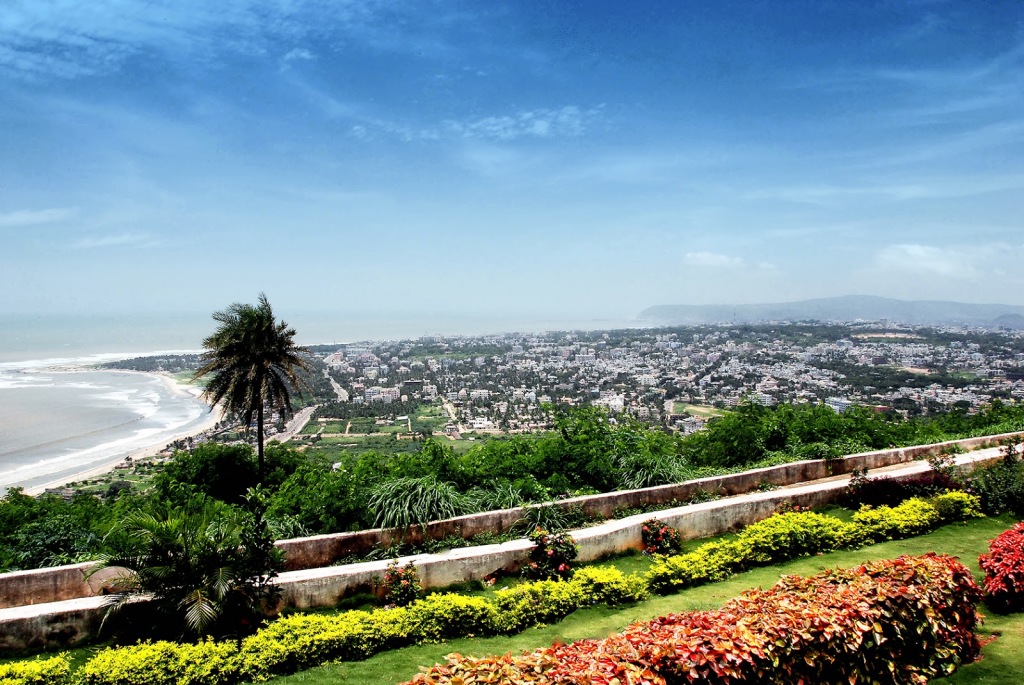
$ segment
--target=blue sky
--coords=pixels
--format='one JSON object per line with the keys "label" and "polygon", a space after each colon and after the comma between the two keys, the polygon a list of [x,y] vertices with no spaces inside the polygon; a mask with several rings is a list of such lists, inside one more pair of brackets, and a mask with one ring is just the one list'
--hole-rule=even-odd
{"label": "blue sky", "polygon": [[652,304],[760,302],[860,293],[915,299],[1024,303],[1024,2],[781,2],[540,2],[160,0],[5,0],[0,9],[0,313],[208,312],[266,291],[278,311],[376,312],[401,316],[440,312],[628,318]]}

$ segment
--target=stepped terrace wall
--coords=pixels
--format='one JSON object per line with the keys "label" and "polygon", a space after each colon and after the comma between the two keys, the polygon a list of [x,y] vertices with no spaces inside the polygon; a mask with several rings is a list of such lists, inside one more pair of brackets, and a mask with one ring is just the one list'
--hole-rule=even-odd
{"label": "stepped terrace wall", "polygon": [[[994,446],[1007,439],[1024,436],[1024,432],[1019,432],[850,455],[841,459],[804,461],[728,475],[706,478],[675,484],[572,498],[555,502],[556,506],[567,508],[579,505],[586,515],[609,518],[618,510],[688,500],[700,490],[731,496],[755,491],[764,483],[781,486],[816,480],[865,468],[875,469],[911,461],[952,449],[970,450]],[[90,578],[88,574],[89,563],[0,574],[0,608],[61,601],[100,594],[113,571],[106,571]],[[286,554],[286,572],[327,567],[348,555],[366,553],[379,544],[397,541],[403,536],[400,530],[375,529],[355,532],[315,536],[279,541],[275,544]],[[524,515],[525,507],[474,514],[430,523],[424,528],[413,526],[403,539],[414,542],[451,536],[467,537],[486,532],[500,533],[508,530]]]}
{"label": "stepped terrace wall", "polygon": [[[972,450],[999,445],[1001,440],[1024,436],[1023,432],[861,453],[838,459],[802,461],[739,473],[694,480],[681,483],[634,490],[619,491],[559,500],[555,505],[564,508],[579,506],[585,515],[611,518],[617,510],[664,504],[673,501],[689,501],[698,491],[713,492],[725,497],[754,491],[765,483],[782,486],[850,473],[855,469],[876,469],[939,454],[950,449]],[[467,538],[484,532],[503,533],[522,518],[527,508],[519,508],[478,513],[430,523],[424,528],[413,526],[403,535],[402,531],[391,529],[376,529],[285,540],[275,543],[286,553],[286,571],[327,567],[346,556],[363,554],[382,544],[386,545],[403,540],[416,543],[426,539],[441,539],[449,536]]]}
{"label": "stepped terrace wall", "polygon": [[[770,516],[783,502],[803,506],[815,506],[836,501],[843,496],[847,478],[790,486],[780,490],[752,492],[733,498],[683,506],[659,512],[658,517],[690,538],[707,536],[736,529]],[[104,596],[92,596],[47,604],[0,609],[0,649],[38,649],[44,647],[66,647],[94,635],[102,612]],[[527,560],[531,544],[526,538],[500,544],[458,549],[439,554],[425,554],[402,558],[401,563],[413,562],[417,567],[425,588],[439,588],[458,582],[481,579],[498,570],[514,570]],[[333,606],[344,596],[372,589],[376,579],[384,575],[387,560],[286,572],[277,578],[283,606],[300,609]],[[579,560],[588,561],[642,546],[641,527],[648,514],[639,514],[573,532],[579,546]],[[987,452],[959,456],[956,461],[962,466],[996,461],[1002,458],[995,449]],[[929,469],[927,464],[918,461],[889,476],[897,479],[912,477]]]}

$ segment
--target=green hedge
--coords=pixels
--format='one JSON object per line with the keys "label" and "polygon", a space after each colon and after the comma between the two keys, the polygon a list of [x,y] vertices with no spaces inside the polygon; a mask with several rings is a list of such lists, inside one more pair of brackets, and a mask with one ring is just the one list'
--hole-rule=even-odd
{"label": "green hedge", "polygon": [[446,593],[432,594],[405,607],[311,615],[297,614],[275,620],[240,643],[203,641],[197,644],[150,642],[102,650],[72,675],[66,656],[0,666],[0,685],[230,685],[245,681],[259,682],[333,661],[364,659],[380,651],[414,643],[433,642],[457,637],[516,633],[533,625],[556,622],[582,607],[600,603],[615,605],[645,600],[649,592],[665,593],[722,579],[735,572],[800,556],[859,546],[864,543],[919,535],[943,522],[941,511],[948,511],[947,520],[960,520],[966,512],[977,510],[978,502],[960,494],[952,499],[942,495],[933,503],[913,498],[896,507],[864,508],[855,514],[852,523],[812,512],[779,513],[749,526],[731,540],[708,542],[689,554],[656,557],[647,575],[627,575],[612,567],[589,567],[578,570],[572,579],[529,582],[495,592],[491,599]]}
{"label": "green hedge", "polygon": [[687,554],[656,558],[646,576],[647,584],[651,592],[666,594],[683,588],[720,580],[738,571],[797,557],[856,547],[864,544],[916,536],[932,530],[944,521],[940,508],[949,512],[947,521],[962,520],[965,511],[976,511],[979,506],[978,498],[965,493],[959,493],[951,499],[948,494],[937,496],[934,503],[917,498],[907,500],[896,507],[863,508],[853,515],[853,523],[846,523],[836,518],[811,512],[778,514],[748,526],[732,540],[710,542]]}

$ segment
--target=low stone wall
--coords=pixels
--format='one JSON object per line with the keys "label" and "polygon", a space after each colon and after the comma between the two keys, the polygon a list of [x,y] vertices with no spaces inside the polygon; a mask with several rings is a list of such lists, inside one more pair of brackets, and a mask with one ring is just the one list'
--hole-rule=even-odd
{"label": "low stone wall", "polygon": [[[810,481],[851,472],[855,469],[876,469],[939,454],[950,449],[972,450],[997,445],[1000,440],[1024,435],[1024,433],[1013,433],[934,444],[868,452],[833,460],[813,460],[797,462],[739,473],[635,490],[619,491],[560,500],[554,504],[563,508],[580,507],[586,515],[609,518],[618,510],[663,504],[674,500],[686,502],[701,490],[727,496],[752,492],[765,483],[781,486]],[[348,533],[332,534],[278,541],[276,545],[286,553],[286,570],[314,569],[329,565],[349,555],[366,553],[379,544],[386,545],[400,540],[401,530],[374,529]],[[429,523],[424,530],[414,525],[406,535],[405,540],[418,543],[424,539],[441,539],[448,536],[467,538],[485,532],[501,533],[512,527],[525,514],[527,507],[480,513]]]}
{"label": "low stone wall", "polygon": [[[956,447],[965,451],[996,445],[1003,439],[1024,436],[1023,432],[919,446],[863,453],[825,462],[821,460],[803,461],[740,473],[636,490],[620,491],[561,500],[555,505],[565,508],[579,506],[587,516],[611,517],[617,510],[688,500],[699,490],[730,496],[755,491],[764,483],[782,486],[848,473],[857,467],[875,469],[917,459]],[[90,563],[0,574],[0,608],[61,601],[97,595],[117,571],[108,570],[89,577]],[[366,553],[380,543],[388,544],[399,540],[402,531],[376,529],[279,541],[276,545],[286,553],[286,571],[325,568],[348,555]],[[469,515],[428,524],[425,531],[415,525],[404,538],[413,542],[450,536],[466,538],[484,532],[504,533],[524,515],[525,507]]]}
{"label": "low stone wall", "polygon": [[[752,492],[737,498],[711,501],[658,511],[657,518],[679,530],[684,539],[702,538],[740,529],[772,515],[784,503],[804,507],[814,507],[837,502],[843,497],[849,479],[841,478],[824,482],[809,483],[777,490]],[[424,589],[442,588],[455,583],[481,579],[497,571],[514,572],[526,562],[532,545],[528,540],[520,539],[499,544],[462,548],[438,554],[415,555],[398,559],[402,565],[411,562],[417,567]],[[360,592],[371,592],[386,570],[387,560],[349,565],[285,572],[276,580],[282,591],[282,603],[288,607],[307,608],[334,606],[341,598]],[[588,562],[632,550],[642,550],[641,526],[653,514],[639,514],[571,532],[579,548],[579,561]],[[1000,455],[963,455],[956,460],[961,468],[997,461]],[[889,477],[898,480],[912,478],[931,469],[927,463],[919,462]]]}
{"label": "low stone wall", "polygon": [[95,564],[87,562],[67,566],[19,571],[0,574],[0,609],[43,603],[57,602],[102,594],[109,587],[110,581],[120,574],[115,567],[92,572]]}
{"label": "low stone wall", "polygon": [[[685,538],[698,538],[738,529],[769,516],[784,502],[802,506],[817,506],[837,501],[843,494],[848,479],[841,478],[824,482],[809,483],[772,491],[752,492],[739,497],[684,506],[658,512],[658,518],[679,530]],[[0,650],[69,647],[96,635],[105,610],[101,595],[46,604],[0,609]],[[411,562],[416,565],[425,589],[440,588],[455,583],[481,579],[498,570],[515,571],[527,560],[531,544],[526,538],[500,544],[457,549],[440,554],[417,555],[398,560],[403,564]],[[304,609],[333,606],[343,597],[359,592],[372,591],[375,581],[383,575],[388,562],[378,561],[350,565],[284,572],[276,579],[281,591],[282,606]],[[579,560],[586,562],[641,547],[641,527],[650,514],[640,514],[572,532],[579,546]],[[962,467],[999,460],[999,454],[963,455],[956,460]],[[910,478],[929,470],[924,462],[908,465],[892,478]],[[144,610],[145,601],[140,601],[136,610]],[[62,572],[75,567],[63,567]]]}
{"label": "low stone wall", "polygon": [[93,638],[98,634],[106,611],[102,597],[87,597],[77,599],[10,609],[0,610],[0,651],[12,651],[39,650],[70,647]]}

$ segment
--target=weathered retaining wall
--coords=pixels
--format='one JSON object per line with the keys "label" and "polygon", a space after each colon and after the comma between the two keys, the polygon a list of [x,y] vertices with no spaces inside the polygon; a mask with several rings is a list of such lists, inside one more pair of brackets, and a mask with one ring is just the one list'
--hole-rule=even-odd
{"label": "weathered retaining wall", "polygon": [[[788,485],[847,473],[857,468],[875,469],[917,459],[956,447],[965,451],[996,445],[1002,440],[1024,434],[1013,433],[920,446],[863,453],[825,462],[820,460],[798,462],[735,474],[701,479],[677,484],[573,498],[559,501],[556,505],[565,508],[579,506],[587,516],[611,517],[616,510],[688,500],[700,490],[728,496],[755,491],[761,484]],[[0,608],[60,601],[97,595],[115,572],[111,570],[89,577],[87,563],[67,566],[0,574]],[[279,541],[275,544],[286,553],[286,571],[293,571],[325,567],[350,554],[363,554],[379,544],[398,541],[402,531],[375,529],[356,532],[325,535]],[[501,533],[512,527],[523,515],[525,507],[469,515],[428,524],[425,531],[414,526],[406,536],[405,540],[439,539],[449,536],[468,537],[485,532]]]}
{"label": "weathered retaining wall", "polygon": [[[843,478],[769,491],[750,492],[738,498],[712,501],[659,511],[656,517],[678,530],[685,539],[702,538],[738,529],[770,516],[784,503],[806,507],[813,507],[836,502],[842,498],[848,479]],[[425,589],[440,588],[454,583],[481,579],[497,571],[515,571],[526,561],[532,545],[525,538],[499,544],[456,549],[444,553],[416,555],[399,559],[400,563],[415,563]],[[285,572],[278,579],[284,605],[299,608],[332,606],[345,596],[373,590],[374,581],[384,575],[388,561],[377,561],[350,565]],[[572,532],[578,544],[580,561],[587,562],[634,549],[642,549],[641,526],[652,514],[638,514]],[[1000,459],[999,455],[976,456],[964,455],[956,460],[963,468]],[[919,462],[892,476],[896,480],[914,477],[929,470],[929,464]]]}
{"label": "weathered retaining wall", "polygon": [[[770,516],[783,502],[803,506],[817,506],[835,501],[842,496],[847,479],[837,479],[764,492],[752,492],[733,499],[711,501],[657,512],[658,517],[679,530],[687,538],[704,537],[736,529]],[[51,603],[0,609],[0,650],[68,647],[95,635],[105,612],[102,595]],[[498,570],[514,571],[527,559],[531,545],[528,540],[520,539],[501,544],[458,549],[440,554],[419,555],[400,559],[401,563],[413,562],[417,566],[425,589],[437,588],[471,580],[479,580]],[[281,592],[282,606],[303,609],[336,605],[339,599],[357,592],[372,590],[375,580],[383,575],[388,562],[380,561],[340,566],[284,572],[277,580]],[[641,549],[641,526],[650,514],[640,514],[572,532],[579,546],[579,560],[590,561],[631,549]],[[956,460],[962,465],[995,461],[1001,458],[996,454],[964,455]],[[908,478],[929,470],[926,463],[910,464],[893,478]],[[145,610],[145,601],[139,601],[136,610]],[[75,574],[63,568],[73,580]]]}
{"label": "weathered retaining wall", "polygon": [[[876,469],[927,457],[954,448],[968,451],[996,445],[1002,440],[1024,434],[1013,433],[918,446],[869,452],[828,461],[818,460],[797,462],[734,474],[694,480],[683,483],[572,498],[558,501],[556,505],[563,508],[579,506],[586,515],[609,518],[618,510],[666,503],[674,500],[687,501],[700,490],[728,496],[752,492],[764,483],[781,486],[849,473],[855,469]],[[286,553],[286,569],[290,571],[323,567],[349,555],[366,553],[380,543],[389,544],[399,540],[402,531],[374,529],[364,531],[324,535],[280,541],[275,544]],[[509,529],[524,515],[526,507],[475,514],[429,523],[424,530],[417,526],[412,527],[405,537],[407,541],[418,542],[424,539],[441,539],[449,536],[466,538],[485,532],[501,533]]]}

